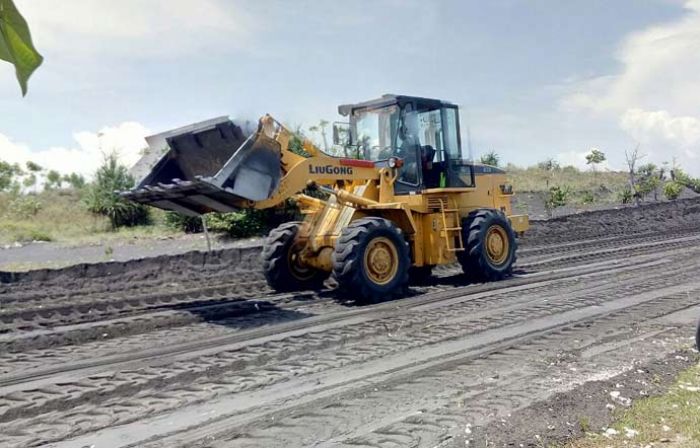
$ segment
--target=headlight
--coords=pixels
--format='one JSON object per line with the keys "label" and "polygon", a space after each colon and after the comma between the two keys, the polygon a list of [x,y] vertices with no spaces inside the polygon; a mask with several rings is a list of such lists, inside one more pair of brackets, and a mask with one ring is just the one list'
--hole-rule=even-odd
{"label": "headlight", "polygon": [[397,159],[394,157],[392,157],[388,159],[388,166],[393,169],[397,167]]}

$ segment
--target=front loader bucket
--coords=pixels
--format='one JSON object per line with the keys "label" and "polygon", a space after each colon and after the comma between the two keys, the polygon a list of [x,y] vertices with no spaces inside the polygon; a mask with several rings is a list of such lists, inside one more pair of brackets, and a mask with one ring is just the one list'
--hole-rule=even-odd
{"label": "front loader bucket", "polygon": [[281,165],[281,148],[277,141],[269,138],[260,130],[247,137],[242,129],[227,118],[218,118],[146,138],[150,149],[132,170],[133,174],[141,179],[134,189],[121,193],[123,197],[141,203],[194,216],[209,212],[231,212],[251,205],[251,201],[259,201],[271,197],[277,189],[282,176]]}
{"label": "front loader bucket", "polygon": [[228,192],[236,196],[252,201],[258,201],[267,199],[273,195],[279,185],[282,176],[281,167],[281,149],[279,143],[261,133],[256,132],[243,143],[218,173],[214,177],[214,181]]}

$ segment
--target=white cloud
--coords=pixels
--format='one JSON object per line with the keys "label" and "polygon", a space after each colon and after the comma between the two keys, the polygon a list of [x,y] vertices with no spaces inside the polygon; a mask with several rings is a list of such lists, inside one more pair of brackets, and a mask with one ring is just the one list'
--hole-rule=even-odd
{"label": "white cloud", "polygon": [[105,155],[115,151],[121,163],[130,167],[140,158],[141,151],[147,146],[144,137],[151,132],[142,125],[135,122],[126,122],[116,126],[106,127],[97,132],[82,131],[72,134],[76,142],[76,147],[67,148],[63,147],[52,147],[44,149],[30,149],[26,144],[15,142],[5,135],[0,134],[0,160],[23,165],[30,160],[49,170],[53,169],[63,173],[77,172],[91,178],[104,159]]}
{"label": "white cloud", "polygon": [[628,109],[622,116],[620,122],[621,127],[631,135],[636,140],[653,150],[670,146],[682,150],[681,154],[693,159],[697,156],[696,150],[700,147],[700,118],[689,116],[683,116],[679,117],[673,116],[666,111],[659,111],[651,112],[640,109]]}
{"label": "white cloud", "polygon": [[686,14],[676,21],[654,26],[628,36],[619,48],[617,57],[622,66],[621,72],[614,76],[604,76],[581,82],[560,102],[564,108],[588,111],[599,117],[607,117],[618,122],[621,129],[634,140],[642,144],[642,151],[648,154],[650,161],[660,163],[675,158],[690,171],[700,175],[700,166],[695,158],[700,148],[700,115],[697,108],[700,103],[700,30],[700,0],[690,0],[685,3]]}
{"label": "white cloud", "polygon": [[75,0],[60,2],[60,6],[53,0],[23,0],[17,2],[18,7],[30,22],[33,36],[39,47],[48,52],[57,51],[64,53],[118,53],[133,56],[134,50],[141,56],[171,56],[218,45],[242,49],[251,21],[249,15],[231,1],[215,0],[172,0],[166,1],[122,0],[117,1]]}
{"label": "white cloud", "polygon": [[631,108],[638,108],[646,110],[669,110],[675,114],[687,114],[695,112],[700,101],[700,78],[696,75],[700,70],[700,58],[696,57],[700,49],[700,0],[692,0],[685,3],[687,13],[677,21],[648,28],[630,35],[623,41],[617,53],[617,58],[624,68],[618,75],[597,77],[581,83],[578,89],[566,98],[570,103],[599,111],[619,112]]}

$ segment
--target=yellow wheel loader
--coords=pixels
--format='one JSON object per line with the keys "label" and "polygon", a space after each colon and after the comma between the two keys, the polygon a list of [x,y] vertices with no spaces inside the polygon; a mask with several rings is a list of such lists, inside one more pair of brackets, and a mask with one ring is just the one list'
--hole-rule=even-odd
{"label": "yellow wheel loader", "polygon": [[264,274],[270,286],[279,292],[318,288],[332,273],[340,289],[361,301],[374,301],[403,295],[411,279],[426,278],[434,266],[459,262],[468,276],[483,281],[495,281],[510,275],[516,258],[516,237],[529,228],[528,216],[512,214],[511,201],[513,190],[501,168],[468,162],[462,157],[458,106],[440,100],[407,96],[385,95],[375,100],[339,107],[339,111],[350,123],[333,124],[334,140],[343,156],[337,157],[326,154],[309,141],[303,141],[302,148],[289,148],[294,134],[269,115],[262,117],[252,133],[227,118],[214,119],[147,138],[150,149],[132,172],[141,179],[136,188],[121,194],[134,201],[194,216],[210,212],[227,212],[248,208],[262,209],[279,206],[290,198],[295,200],[305,220],[285,223],[270,232],[262,252]]}

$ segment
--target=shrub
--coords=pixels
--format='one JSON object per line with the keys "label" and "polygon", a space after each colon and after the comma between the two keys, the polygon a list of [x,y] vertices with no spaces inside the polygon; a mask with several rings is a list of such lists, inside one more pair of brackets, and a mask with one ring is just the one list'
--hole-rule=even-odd
{"label": "shrub", "polygon": [[172,211],[167,211],[164,216],[164,222],[166,226],[172,229],[182,231],[188,233],[199,233],[203,231],[202,218],[198,216],[196,217],[186,215]]}
{"label": "shrub", "polygon": [[85,178],[81,175],[76,173],[72,173],[69,175],[63,175],[63,181],[68,183],[73,189],[79,190],[85,187],[86,183]]}
{"label": "shrub", "polygon": [[569,165],[565,166],[561,169],[563,174],[570,175],[578,175],[582,172],[579,169],[573,166]]}
{"label": "shrub", "polygon": [[480,157],[480,162],[483,164],[498,167],[500,162],[500,156],[494,151],[490,151],[489,153],[485,154]]}
{"label": "shrub", "polygon": [[6,223],[0,227],[0,228],[5,234],[9,236],[9,240],[16,242],[49,241],[53,241],[53,237],[48,233],[35,227],[31,224],[24,222],[19,222],[17,223]]}
{"label": "shrub", "polygon": [[595,197],[592,192],[588,191],[584,191],[582,194],[581,199],[581,203],[584,204],[591,204],[595,202]]}
{"label": "shrub", "polygon": [[570,192],[570,188],[567,186],[562,187],[558,186],[554,186],[549,189],[549,191],[546,203],[550,208],[554,208],[564,206],[568,203],[569,196]]}
{"label": "shrub", "polygon": [[623,204],[627,204],[631,203],[633,198],[633,194],[631,188],[628,186],[622,190],[618,193],[618,197],[619,201]]}
{"label": "shrub", "polygon": [[280,206],[274,208],[262,210],[252,209],[248,209],[230,213],[214,213],[206,215],[206,220],[208,227],[211,231],[224,233],[229,236],[235,238],[244,238],[254,236],[265,235],[272,229],[285,222],[303,219],[296,204],[290,199]]}
{"label": "shrub", "polygon": [[571,190],[568,186],[561,187],[559,186],[554,186],[549,189],[545,202],[545,207],[550,217],[553,215],[553,210],[559,207],[565,206],[568,203]]}
{"label": "shrub", "polygon": [[29,196],[16,196],[9,204],[8,210],[11,215],[21,218],[29,218],[36,215],[42,208],[41,202],[36,198]]}
{"label": "shrub", "polygon": [[669,200],[673,200],[677,199],[680,195],[683,189],[682,185],[676,182],[667,182],[663,188],[664,196]]}
{"label": "shrub", "polygon": [[89,211],[93,213],[105,216],[109,219],[113,229],[124,226],[134,226],[151,223],[149,209],[145,206],[128,201],[120,197],[116,192],[126,190],[133,187],[134,183],[125,166],[119,164],[115,154],[111,154],[105,160],[103,164],[97,171],[94,182],[87,188],[83,199]]}
{"label": "shrub", "polygon": [[295,131],[292,134],[288,144],[288,150],[300,156],[307,158],[311,156],[304,148],[304,142],[305,136],[301,126],[297,126]]}
{"label": "shrub", "polygon": [[651,163],[649,163],[639,167],[636,174],[637,180],[635,187],[637,193],[642,200],[653,193],[654,195],[654,200],[657,200],[656,193],[661,184],[664,177],[664,170]]}
{"label": "shrub", "polygon": [[48,242],[53,241],[53,238],[47,233],[37,229],[36,229],[29,231],[29,238],[33,241],[41,241]]}
{"label": "shrub", "polygon": [[269,229],[265,219],[267,212],[259,210],[244,210],[239,212],[225,213],[214,213],[207,216],[207,224],[212,231],[220,232],[224,233],[233,238],[244,238],[263,234]]}
{"label": "shrub", "polygon": [[678,168],[674,168],[671,174],[672,179],[676,182],[690,189],[696,193],[700,193],[700,178],[696,179],[691,177],[685,173],[682,169]]}

